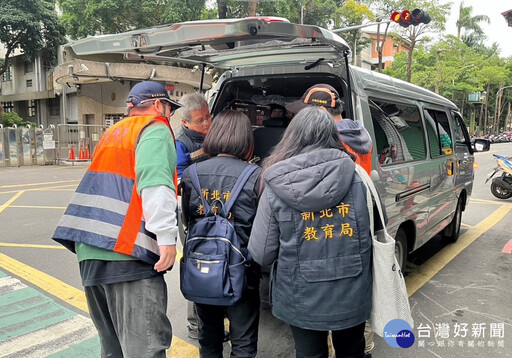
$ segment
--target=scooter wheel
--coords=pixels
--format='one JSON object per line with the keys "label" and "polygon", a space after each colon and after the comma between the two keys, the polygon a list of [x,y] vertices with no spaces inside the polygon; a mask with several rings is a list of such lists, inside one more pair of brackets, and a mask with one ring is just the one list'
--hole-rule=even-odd
{"label": "scooter wheel", "polygon": [[492,183],[491,186],[491,193],[496,197],[500,199],[507,199],[511,197],[512,197],[512,192],[502,188],[494,183]]}

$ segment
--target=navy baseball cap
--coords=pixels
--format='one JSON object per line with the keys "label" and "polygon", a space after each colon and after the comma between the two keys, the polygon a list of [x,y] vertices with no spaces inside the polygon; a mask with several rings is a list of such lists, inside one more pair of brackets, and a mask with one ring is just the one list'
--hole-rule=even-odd
{"label": "navy baseball cap", "polygon": [[170,103],[174,111],[182,106],[178,102],[171,100],[169,96],[167,91],[163,85],[157,82],[151,81],[145,81],[137,84],[132,88],[128,96],[127,101],[129,107],[134,107],[142,103],[147,101],[160,99],[166,101]]}
{"label": "navy baseball cap", "polygon": [[321,106],[329,108],[336,108],[337,106],[336,101],[340,98],[339,94],[335,88],[327,84],[316,84],[306,90],[301,99],[295,102],[289,104],[285,107],[289,112],[298,113],[300,110],[309,106]]}

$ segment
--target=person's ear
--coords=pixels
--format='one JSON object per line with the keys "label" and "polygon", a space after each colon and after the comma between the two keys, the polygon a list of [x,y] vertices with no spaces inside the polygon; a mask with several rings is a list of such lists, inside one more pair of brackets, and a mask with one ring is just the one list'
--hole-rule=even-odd
{"label": "person's ear", "polygon": [[187,120],[183,118],[181,120],[183,125],[187,128],[189,128],[189,122],[185,121]]}

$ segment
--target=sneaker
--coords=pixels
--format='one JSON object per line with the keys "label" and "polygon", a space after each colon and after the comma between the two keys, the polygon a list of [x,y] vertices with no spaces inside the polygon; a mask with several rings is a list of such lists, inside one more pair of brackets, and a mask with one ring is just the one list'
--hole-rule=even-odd
{"label": "sneaker", "polygon": [[365,358],[372,358],[372,354],[370,353],[366,353],[364,357]]}

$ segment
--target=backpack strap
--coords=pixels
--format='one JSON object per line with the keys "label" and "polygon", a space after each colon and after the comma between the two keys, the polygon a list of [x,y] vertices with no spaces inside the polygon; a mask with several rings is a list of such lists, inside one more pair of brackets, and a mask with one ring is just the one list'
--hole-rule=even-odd
{"label": "backpack strap", "polygon": [[204,198],[201,191],[201,187],[197,172],[197,163],[195,163],[189,166],[189,170],[190,178],[195,189],[199,195],[202,202],[204,208],[204,212],[207,213],[210,211],[210,207],[206,200]]}
{"label": "backpack strap", "polygon": [[243,188],[246,183],[252,174],[259,166],[253,165],[247,165],[244,169],[237,180],[231,192],[230,196],[228,200],[223,207],[223,211],[224,217],[227,217],[233,205]]}

